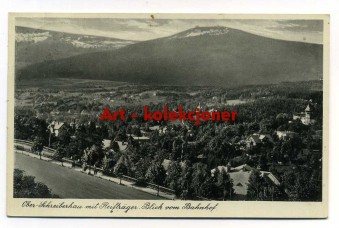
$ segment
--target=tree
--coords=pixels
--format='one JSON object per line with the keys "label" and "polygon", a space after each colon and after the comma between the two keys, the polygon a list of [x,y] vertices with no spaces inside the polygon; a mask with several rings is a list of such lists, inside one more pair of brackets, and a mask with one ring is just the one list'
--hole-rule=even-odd
{"label": "tree", "polygon": [[274,123],[273,127],[278,128],[279,126],[287,124],[289,120],[289,117],[287,113],[279,113],[276,117],[275,121],[274,119]]}
{"label": "tree", "polygon": [[216,197],[217,189],[216,183],[212,177],[210,176],[206,176],[205,180],[201,183],[199,191],[199,195],[196,196],[200,197],[204,197],[210,199]]}
{"label": "tree", "polygon": [[229,199],[231,200],[234,193],[233,186],[233,182],[230,177],[223,168],[222,171],[218,173],[217,174],[217,186],[222,193],[222,199],[224,200]]}
{"label": "tree", "polygon": [[108,137],[109,135],[109,133],[107,125],[100,125],[100,126],[97,130],[99,137],[103,139]]}
{"label": "tree", "polygon": [[159,195],[160,187],[161,184],[162,186],[164,182],[166,177],[166,173],[163,167],[160,162],[153,162],[149,168],[148,169],[145,176],[146,176],[146,179],[150,182],[157,185],[158,186],[158,190],[157,195]]}
{"label": "tree", "polygon": [[137,180],[137,185],[143,186],[147,185],[146,178],[145,176],[147,171],[150,166],[151,162],[151,160],[149,157],[146,157],[142,158],[134,164],[134,173],[135,177]]}
{"label": "tree", "polygon": [[92,166],[93,165],[100,162],[102,159],[104,155],[102,149],[102,147],[95,144],[93,144],[90,149],[89,158],[89,162]]}
{"label": "tree", "polygon": [[121,153],[120,157],[115,166],[114,167],[114,173],[119,176],[120,180],[120,185],[121,183],[122,175],[126,175],[126,174],[130,173],[131,166],[131,162],[129,157],[127,153],[125,152],[123,153]]}
{"label": "tree", "polygon": [[65,145],[66,155],[67,157],[71,157],[75,160],[80,158],[81,156],[81,152],[83,151],[80,151],[78,141],[79,143],[79,141],[75,139],[71,139],[70,143],[67,145]]}
{"label": "tree", "polygon": [[179,185],[181,192],[181,199],[184,200],[189,199],[191,198],[193,193],[192,182],[192,178],[193,170],[189,163],[190,162],[185,162],[184,167],[183,165],[181,177],[179,180]]}
{"label": "tree", "polygon": [[132,131],[132,134],[136,135],[134,136],[141,137],[142,136],[141,132],[139,128],[132,128],[131,133]]}
{"label": "tree", "polygon": [[[88,138],[87,131],[86,127],[82,124],[76,129],[75,136],[75,141],[77,145],[79,152],[83,153],[82,152],[87,148],[94,144],[90,141],[92,140]],[[91,134],[90,132],[89,134]]]}
{"label": "tree", "polygon": [[181,168],[179,163],[175,161],[174,161],[172,162],[171,162],[168,168],[166,177],[165,182],[169,188],[175,190],[177,197],[180,193],[180,184],[179,182],[181,174]]}
{"label": "tree", "polygon": [[126,141],[127,139],[127,137],[125,129],[120,129],[117,134],[116,136],[116,140],[121,141]]}
{"label": "tree", "polygon": [[113,159],[107,154],[106,154],[103,159],[102,162],[102,166],[104,174],[106,174],[110,173],[114,163],[113,164]]}
{"label": "tree", "polygon": [[306,128],[304,124],[303,125],[300,119],[296,119],[298,120],[293,120],[288,126],[288,130],[291,131],[295,132],[300,133]]}
{"label": "tree", "polygon": [[48,132],[47,125],[46,121],[41,119],[35,118],[33,117],[28,119],[28,123],[33,130],[31,137],[39,137],[43,139],[44,140],[44,144],[46,144],[48,139]]}
{"label": "tree", "polygon": [[64,124],[60,130],[58,136],[58,141],[59,141],[61,145],[66,146],[70,143],[71,139],[71,137],[73,134],[73,130],[68,124]]}
{"label": "tree", "polygon": [[39,182],[35,182],[35,177],[31,176],[24,175],[24,171],[17,169],[14,170],[13,197],[16,198],[57,198],[59,197],[53,194],[52,194],[50,189],[44,184]]}
{"label": "tree", "polygon": [[[127,153],[126,152],[122,152],[124,153],[121,153],[119,158],[114,168],[115,171],[113,172],[117,172],[117,170],[120,170],[120,174],[122,170],[125,170],[121,173],[126,174],[128,174],[130,170],[131,166],[131,162],[129,157]],[[122,168],[123,167],[125,168]]]}
{"label": "tree", "polygon": [[268,163],[267,156],[265,154],[261,154],[259,160],[259,165],[261,170],[265,170],[266,172],[268,169]]}
{"label": "tree", "polygon": [[64,161],[63,159],[66,155],[65,147],[64,147],[60,145],[59,145],[57,149],[56,150],[55,155],[54,153],[53,159],[54,159],[61,162],[62,167],[63,165],[63,161]]}
{"label": "tree", "polygon": [[272,131],[273,121],[270,119],[262,119],[259,124],[260,126],[260,133],[265,134],[266,134],[270,133],[271,129]]}
{"label": "tree", "polygon": [[31,125],[29,125],[28,120],[29,117],[22,115],[15,115],[14,120],[14,137],[17,139],[30,140],[33,134],[33,129]]}
{"label": "tree", "polygon": [[201,196],[202,194],[202,185],[206,179],[210,177],[210,173],[207,168],[207,165],[202,163],[195,163],[193,166],[192,185],[192,187],[196,196]]}
{"label": "tree", "polygon": [[321,201],[322,197],[321,174],[321,169],[317,169],[313,170],[310,168],[298,168],[298,170],[290,171],[284,174],[283,179],[283,184],[285,188],[286,188],[288,192],[289,200],[294,201]]}
{"label": "tree", "polygon": [[250,175],[249,180],[247,192],[247,199],[250,200],[263,200],[263,190],[264,180],[261,178],[260,173],[258,170],[253,169]]}
{"label": "tree", "polygon": [[248,124],[248,133],[251,134],[252,134],[260,130],[260,127],[258,123],[256,122],[250,122],[252,123]]}
{"label": "tree", "polygon": [[44,139],[40,137],[39,138],[38,136],[34,138],[33,144],[31,148],[32,153],[33,152],[37,152],[39,155],[41,160],[41,153],[43,149],[44,145]]}
{"label": "tree", "polygon": [[282,143],[281,148],[281,154],[285,162],[287,161],[291,161],[293,152],[293,148],[290,140],[288,141],[286,141]]}

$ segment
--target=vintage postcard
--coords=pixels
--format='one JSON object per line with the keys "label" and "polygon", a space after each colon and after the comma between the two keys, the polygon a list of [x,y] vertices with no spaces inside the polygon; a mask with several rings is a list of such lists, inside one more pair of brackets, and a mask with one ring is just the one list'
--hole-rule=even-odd
{"label": "vintage postcard", "polygon": [[326,218],[328,203],[328,151],[329,15],[225,15],[193,14],[77,14],[13,13],[9,16],[9,36],[7,190],[7,216],[70,217],[150,217],[173,218]]}

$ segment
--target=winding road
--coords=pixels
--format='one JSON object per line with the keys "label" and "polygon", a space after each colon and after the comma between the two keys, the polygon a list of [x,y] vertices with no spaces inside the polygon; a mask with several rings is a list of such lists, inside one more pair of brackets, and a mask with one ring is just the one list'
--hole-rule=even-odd
{"label": "winding road", "polygon": [[154,195],[128,187],[95,177],[87,175],[83,173],[45,161],[21,154],[17,153],[15,155],[15,168],[24,170],[26,175],[36,176],[36,181],[44,183],[51,189],[52,193],[64,198],[81,199],[138,199],[149,200],[164,199]]}

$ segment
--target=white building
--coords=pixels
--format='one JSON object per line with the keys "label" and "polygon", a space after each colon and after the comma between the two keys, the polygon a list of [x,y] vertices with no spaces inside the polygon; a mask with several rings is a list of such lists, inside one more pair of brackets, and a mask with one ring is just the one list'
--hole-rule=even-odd
{"label": "white building", "polygon": [[312,111],[310,105],[307,105],[306,109],[305,107],[305,112],[297,113],[293,114],[293,120],[295,120],[300,119],[303,124],[305,125],[309,125],[314,123],[316,121],[312,119],[311,120],[311,115]]}
{"label": "white building", "polygon": [[57,121],[53,121],[48,127],[48,128],[50,132],[50,133],[54,133],[56,137],[58,137],[60,130],[64,125],[64,123],[62,122]]}

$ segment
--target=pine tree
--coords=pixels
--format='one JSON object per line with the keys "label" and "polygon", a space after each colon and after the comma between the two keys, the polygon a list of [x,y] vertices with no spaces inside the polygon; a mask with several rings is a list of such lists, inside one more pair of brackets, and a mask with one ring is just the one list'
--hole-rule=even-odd
{"label": "pine tree", "polygon": [[253,169],[250,175],[249,180],[247,192],[247,199],[250,200],[262,200],[262,196],[263,190],[262,188],[264,180],[261,178],[260,173],[258,170]]}

